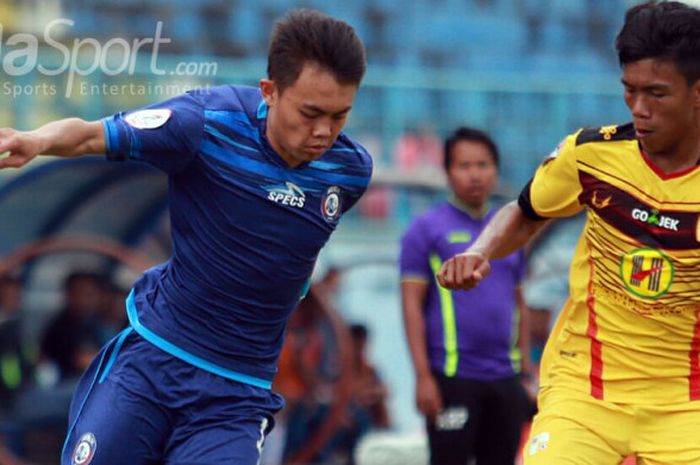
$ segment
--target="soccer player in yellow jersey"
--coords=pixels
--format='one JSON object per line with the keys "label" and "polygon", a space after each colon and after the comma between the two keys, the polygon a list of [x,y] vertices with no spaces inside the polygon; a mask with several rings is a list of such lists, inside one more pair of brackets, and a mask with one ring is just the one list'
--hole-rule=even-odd
{"label": "soccer player in yellow jersey", "polygon": [[585,208],[588,218],[571,265],[569,298],[548,341],[542,363],[539,409],[524,453],[526,465],[617,465],[626,455],[635,454],[640,465],[700,465],[700,10],[679,2],[649,2],[630,9],[615,43],[623,73],[624,98],[633,118],[631,124],[578,131],[566,138],[538,170],[517,201],[506,205],[492,220],[476,242],[465,252],[446,261],[437,276],[442,286],[452,289],[470,289],[489,272],[489,260],[508,255],[526,243],[548,219],[572,215]]}

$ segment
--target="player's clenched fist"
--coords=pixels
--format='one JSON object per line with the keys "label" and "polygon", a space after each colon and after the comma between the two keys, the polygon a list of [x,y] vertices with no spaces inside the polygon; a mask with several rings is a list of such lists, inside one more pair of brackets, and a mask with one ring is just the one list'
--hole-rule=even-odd
{"label": "player's clenched fist", "polygon": [[442,287],[450,289],[470,289],[474,287],[484,278],[490,273],[490,264],[484,255],[478,252],[468,252],[455,255],[444,263],[437,275],[438,282]]}
{"label": "player's clenched fist", "polygon": [[32,132],[24,132],[9,128],[0,128],[0,169],[9,167],[18,168],[26,164],[43,151],[42,139]]}

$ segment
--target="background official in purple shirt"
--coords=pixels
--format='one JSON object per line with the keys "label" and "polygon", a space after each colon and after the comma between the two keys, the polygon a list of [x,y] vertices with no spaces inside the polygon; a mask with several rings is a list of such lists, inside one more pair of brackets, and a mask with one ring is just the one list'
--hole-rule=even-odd
{"label": "background official in purple shirt", "polygon": [[525,258],[522,251],[493,262],[491,272],[479,287],[469,292],[452,291],[438,287],[435,276],[444,261],[463,251],[476,239],[495,211],[490,209],[488,200],[495,186],[498,174],[498,151],[494,142],[483,132],[469,128],[458,128],[445,142],[445,167],[453,194],[449,200],[433,208],[413,221],[402,239],[400,261],[402,300],[405,330],[416,374],[416,401],[418,409],[426,416],[432,465],[465,465],[475,458],[477,465],[513,465],[516,456],[522,424],[526,416],[527,397],[521,382],[521,373],[528,374],[526,314],[519,286],[525,271]]}

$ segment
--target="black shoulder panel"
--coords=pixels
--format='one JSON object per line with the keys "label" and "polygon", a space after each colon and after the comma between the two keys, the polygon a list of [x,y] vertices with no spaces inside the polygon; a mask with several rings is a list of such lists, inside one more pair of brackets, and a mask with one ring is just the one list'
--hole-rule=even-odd
{"label": "black shoulder panel", "polygon": [[591,142],[601,142],[627,140],[632,140],[636,139],[635,131],[632,123],[618,126],[616,125],[604,126],[597,128],[588,128],[581,131],[577,137],[576,142],[576,146]]}

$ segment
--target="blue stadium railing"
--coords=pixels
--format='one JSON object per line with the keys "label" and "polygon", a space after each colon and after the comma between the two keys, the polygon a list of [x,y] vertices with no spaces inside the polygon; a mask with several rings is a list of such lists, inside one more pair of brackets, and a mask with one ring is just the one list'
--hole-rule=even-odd
{"label": "blue stadium railing", "polygon": [[[623,123],[628,117],[622,99],[618,73],[599,69],[592,73],[555,71],[549,68],[532,72],[476,71],[437,68],[380,66],[371,64],[348,124],[348,132],[361,139],[371,137],[379,141],[373,153],[378,164],[390,165],[393,146],[400,135],[409,127],[426,124],[431,126],[442,136],[458,125],[467,124],[486,129],[495,137],[503,152],[502,178],[509,185],[518,186],[526,182],[540,160],[553,150],[563,136],[583,126]],[[6,76],[0,91],[8,104],[0,106],[0,125],[28,129],[59,117],[78,116],[88,119],[96,119],[114,112],[163,100],[170,96],[155,90],[182,92],[185,84],[203,86],[224,83],[239,83],[255,85],[265,72],[265,61],[258,59],[231,59],[208,56],[158,56],[158,67],[167,72],[159,77],[149,71],[151,55],[142,52],[134,75],[125,74],[109,77],[100,72],[74,76],[69,99],[66,92],[69,79],[68,71],[58,76],[45,76],[37,71],[14,77]],[[181,63],[216,63],[216,75],[179,77],[170,74]],[[51,62],[61,58],[54,50],[43,50],[37,62],[55,68]],[[116,92],[104,91],[102,84],[119,86]],[[7,93],[14,89],[21,90],[16,97]]]}

